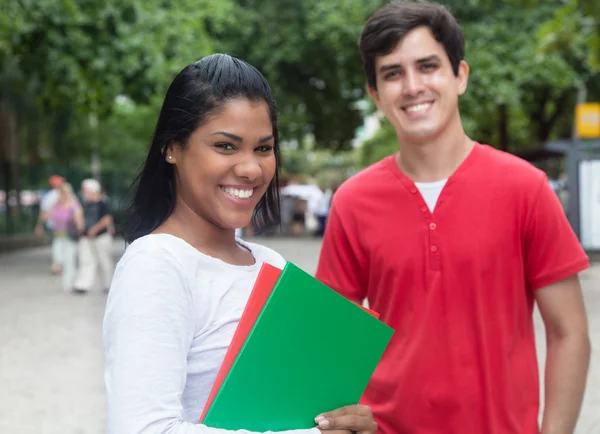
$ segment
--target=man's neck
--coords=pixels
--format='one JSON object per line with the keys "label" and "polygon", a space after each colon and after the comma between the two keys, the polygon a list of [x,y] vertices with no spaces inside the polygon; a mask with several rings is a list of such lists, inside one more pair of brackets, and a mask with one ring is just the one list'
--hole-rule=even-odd
{"label": "man's neck", "polygon": [[396,157],[396,161],[401,170],[410,178],[416,182],[433,182],[446,179],[451,176],[467,157],[473,148],[474,142],[466,136],[461,127],[460,134],[444,134],[443,136],[427,142],[414,143],[406,142],[401,144],[401,151]]}

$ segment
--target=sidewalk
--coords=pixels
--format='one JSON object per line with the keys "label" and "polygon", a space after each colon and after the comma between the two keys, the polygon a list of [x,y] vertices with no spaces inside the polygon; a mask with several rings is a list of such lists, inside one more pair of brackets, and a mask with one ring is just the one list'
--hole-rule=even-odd
{"label": "sidewalk", "polygon": [[[100,290],[82,297],[62,292],[59,278],[49,275],[49,247],[42,247],[0,255],[0,433],[25,434],[105,434],[105,410],[101,334],[102,320],[106,296]],[[261,238],[259,242],[273,248],[308,272],[315,272],[321,242],[314,239],[301,239]],[[576,434],[600,434],[600,356],[594,352],[586,396]],[[583,274],[582,280],[588,311],[593,347],[600,348],[600,263]],[[545,360],[545,345],[541,320],[537,314],[535,319],[540,360]],[[115,257],[122,253],[124,246],[123,241],[115,243]]]}

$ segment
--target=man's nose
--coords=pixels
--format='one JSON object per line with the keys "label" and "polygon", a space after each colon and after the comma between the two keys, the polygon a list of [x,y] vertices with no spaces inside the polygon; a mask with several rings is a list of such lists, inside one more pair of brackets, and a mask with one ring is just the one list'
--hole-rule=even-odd
{"label": "man's nose", "polygon": [[410,96],[415,96],[422,92],[424,88],[423,78],[416,72],[412,71],[408,71],[405,75],[404,79],[404,83],[403,90],[405,95]]}

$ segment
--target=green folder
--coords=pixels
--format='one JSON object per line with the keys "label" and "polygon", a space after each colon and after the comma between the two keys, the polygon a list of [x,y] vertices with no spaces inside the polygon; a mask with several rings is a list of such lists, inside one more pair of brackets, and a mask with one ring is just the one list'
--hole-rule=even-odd
{"label": "green folder", "polygon": [[348,405],[357,404],[365,389],[393,334],[392,329],[357,305],[346,299],[293,264],[288,262],[285,267],[203,420],[203,425],[231,430],[243,429],[261,432],[311,428],[315,426],[314,419],[318,414]]}

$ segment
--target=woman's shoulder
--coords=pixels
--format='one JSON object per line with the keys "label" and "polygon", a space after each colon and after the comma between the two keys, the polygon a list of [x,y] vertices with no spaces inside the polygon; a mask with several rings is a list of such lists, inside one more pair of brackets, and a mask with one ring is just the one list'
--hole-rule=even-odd
{"label": "woman's shoulder", "polygon": [[116,266],[111,284],[110,295],[111,304],[116,302],[119,297],[132,300],[153,296],[155,300],[173,300],[177,299],[187,301],[191,300],[192,296],[190,284],[190,271],[181,255],[177,255],[177,250],[171,246],[171,240],[156,236],[148,235],[137,239],[128,245]]}
{"label": "woman's shoulder", "polygon": [[270,264],[279,268],[283,268],[286,262],[282,255],[270,248],[266,246],[260,244],[238,239],[238,242],[250,249],[256,261],[260,263],[266,262]]}
{"label": "woman's shoulder", "polygon": [[117,265],[118,269],[128,266],[128,268],[143,267],[150,271],[155,267],[163,268],[168,267],[176,272],[182,269],[181,251],[181,247],[177,245],[176,240],[158,235],[147,235],[137,239],[127,246]]}

